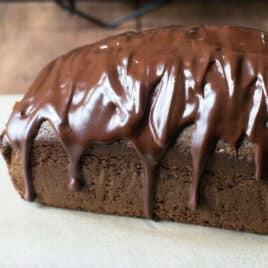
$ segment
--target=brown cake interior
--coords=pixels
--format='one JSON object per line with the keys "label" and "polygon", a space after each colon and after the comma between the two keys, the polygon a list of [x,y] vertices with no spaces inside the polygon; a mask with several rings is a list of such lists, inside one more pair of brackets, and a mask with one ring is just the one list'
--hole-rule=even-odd
{"label": "brown cake interior", "polygon": [[[268,233],[268,226],[267,217],[268,213],[267,182],[263,181],[257,182],[254,177],[254,148],[252,144],[245,140],[239,150],[237,158],[234,150],[222,142],[218,143],[217,148],[207,167],[201,180],[199,207],[195,212],[187,208],[187,199],[192,167],[190,149],[192,127],[188,127],[177,140],[177,145],[170,150],[162,161],[156,177],[156,190],[153,214],[156,219],[179,221],[262,233]],[[108,145],[99,144],[90,147],[82,159],[82,168],[84,183],[82,191],[72,192],[67,190],[68,178],[68,156],[47,121],[42,126],[34,142],[31,164],[36,192],[36,201],[53,206],[105,213],[143,217],[142,207],[142,195],[144,174],[141,162],[134,150],[124,140]],[[1,149],[9,167],[9,172],[12,178],[14,185],[22,197],[24,193],[24,183],[20,153],[9,146],[1,144]]]}

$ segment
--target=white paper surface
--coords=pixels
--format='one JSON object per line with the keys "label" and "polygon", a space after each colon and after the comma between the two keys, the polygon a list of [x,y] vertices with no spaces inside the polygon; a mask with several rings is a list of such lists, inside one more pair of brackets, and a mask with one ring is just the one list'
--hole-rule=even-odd
{"label": "white paper surface", "polygon": [[[85,212],[81,212],[47,207],[21,200],[11,184],[4,161],[1,156],[0,164],[0,267],[111,267],[166,267],[268,267],[268,236],[258,235],[178,223],[162,222],[156,222],[125,217],[101,215]],[[0,96],[0,129],[5,124],[14,101],[21,96]]]}

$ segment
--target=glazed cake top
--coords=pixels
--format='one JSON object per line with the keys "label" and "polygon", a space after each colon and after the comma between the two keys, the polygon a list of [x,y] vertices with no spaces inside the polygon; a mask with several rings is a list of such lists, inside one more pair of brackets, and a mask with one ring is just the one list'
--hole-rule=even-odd
{"label": "glazed cake top", "polygon": [[221,139],[238,149],[243,138],[247,137],[255,146],[256,179],[260,179],[262,175],[264,156],[267,150],[267,122],[268,100],[267,93],[268,61],[267,34],[256,30],[227,26],[190,26],[186,27],[173,27],[136,33],[128,33],[113,37],[72,51],[54,60],[42,70],[22,100],[17,103],[6,127],[6,136],[9,142],[22,150],[26,188],[25,198],[33,200],[34,192],[29,164],[29,158],[31,142],[36,135],[41,124],[45,121],[49,121],[67,152],[70,160],[69,171],[71,190],[79,190],[82,181],[79,170],[79,160],[91,143],[107,143],[122,139],[128,139],[141,158],[145,168],[144,201],[144,212],[147,217],[151,217],[152,209],[152,192],[151,187],[156,167],[166,152],[174,143],[185,127],[194,124],[194,130],[192,136],[192,154],[193,168],[191,188],[189,192],[189,208],[196,209],[198,184],[209,154],[213,152],[217,141]]}

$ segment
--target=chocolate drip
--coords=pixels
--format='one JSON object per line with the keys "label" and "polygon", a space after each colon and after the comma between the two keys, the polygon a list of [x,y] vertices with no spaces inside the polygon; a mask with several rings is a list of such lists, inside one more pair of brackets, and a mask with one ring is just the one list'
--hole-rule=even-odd
{"label": "chocolate drip", "polygon": [[150,219],[153,215],[153,210],[154,192],[154,188],[155,170],[156,164],[154,160],[150,159],[143,159],[144,173],[145,174],[144,179],[144,183],[143,181],[144,186],[143,195],[144,195],[143,199],[144,205],[143,209],[145,217]]}
{"label": "chocolate drip", "polygon": [[32,141],[43,121],[48,120],[57,134],[69,157],[69,189],[76,191],[80,190],[83,184],[80,162],[82,155],[92,143],[108,143],[121,139],[129,139],[142,161],[144,169],[144,216],[150,219],[153,215],[154,188],[156,177],[155,170],[166,153],[186,126],[195,124],[192,143],[192,154],[193,166],[188,204],[191,209],[196,209],[198,204],[198,186],[208,159],[212,153],[218,140],[222,139],[233,146],[237,153],[242,139],[247,136],[256,146],[255,162],[256,168],[256,179],[263,177],[264,161],[268,147],[267,130],[268,93],[267,88],[268,49],[264,38],[267,34],[256,30],[224,26],[193,26],[189,27],[174,27],[137,33],[127,33],[72,51],[49,64],[39,75],[21,102],[16,104],[6,127],[6,132],[9,142],[21,151],[23,160],[25,184],[25,199],[30,200],[34,198],[33,180],[29,164]]}
{"label": "chocolate drip", "polygon": [[34,121],[30,121],[28,126],[29,130],[28,132],[24,132],[26,133],[25,138],[26,139],[19,144],[19,149],[21,150],[22,160],[23,169],[24,183],[25,187],[24,198],[29,201],[30,201],[34,200],[35,196],[35,192],[33,182],[32,173],[32,169],[30,168],[31,148],[32,140],[36,135],[39,128],[42,122],[42,120],[38,120]]}
{"label": "chocolate drip", "polygon": [[69,181],[69,189],[72,191],[79,191],[82,187],[83,184],[81,171],[80,166],[80,161],[82,154],[83,151],[79,148],[69,154]]}
{"label": "chocolate drip", "polygon": [[31,201],[35,198],[35,194],[32,177],[31,170],[29,166],[29,161],[30,155],[29,146],[28,146],[25,144],[21,149],[22,161],[23,169],[24,183],[25,187],[24,198],[29,201]]}
{"label": "chocolate drip", "polygon": [[262,176],[263,168],[264,155],[263,146],[259,144],[257,146],[256,144],[255,161],[255,176],[256,180],[260,181]]}

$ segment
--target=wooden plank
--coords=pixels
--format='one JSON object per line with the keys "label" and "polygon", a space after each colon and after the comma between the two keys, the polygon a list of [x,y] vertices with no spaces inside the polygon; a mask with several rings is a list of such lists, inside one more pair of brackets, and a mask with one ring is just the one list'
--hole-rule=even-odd
{"label": "wooden plank", "polygon": [[[25,92],[39,70],[48,62],[55,57],[75,47],[90,43],[108,36],[129,30],[153,28],[170,25],[207,23],[214,24],[230,24],[254,27],[260,28],[268,31],[268,1],[221,1],[180,0],[173,1],[159,9],[146,15],[139,19],[130,21],[117,28],[112,30],[100,28],[94,24],[72,15],[61,9],[52,2],[34,3],[0,3],[0,34],[1,38],[0,49],[1,64],[0,71],[0,93],[20,93]],[[108,0],[100,1],[95,0],[93,1],[82,1],[78,3],[78,7],[102,19],[110,20],[126,14],[134,9],[133,1],[112,1]]]}
{"label": "wooden plank", "polygon": [[[132,20],[115,29],[107,29],[101,28],[92,23],[75,16],[71,15],[57,6],[54,2],[36,3],[31,2],[29,3],[0,3],[0,34],[1,38],[0,49],[1,64],[0,71],[0,94],[9,93],[21,93],[25,92],[34,78],[42,67],[55,57],[68,51],[76,47],[91,43],[111,35],[117,34],[126,31],[136,29],[136,21]],[[134,6],[126,2],[120,1],[113,2],[109,1],[91,1],[89,2],[81,2],[78,7],[103,19],[107,18],[112,19],[126,14],[132,11]]]}
{"label": "wooden plank", "polygon": [[219,1],[211,0],[207,1],[193,0],[179,0],[177,1],[172,1],[159,9],[155,11],[145,15],[141,19],[142,29],[154,28],[171,25],[196,24],[228,24],[252,27],[268,30],[268,1],[251,1],[247,0],[243,1],[227,1],[217,0]]}

